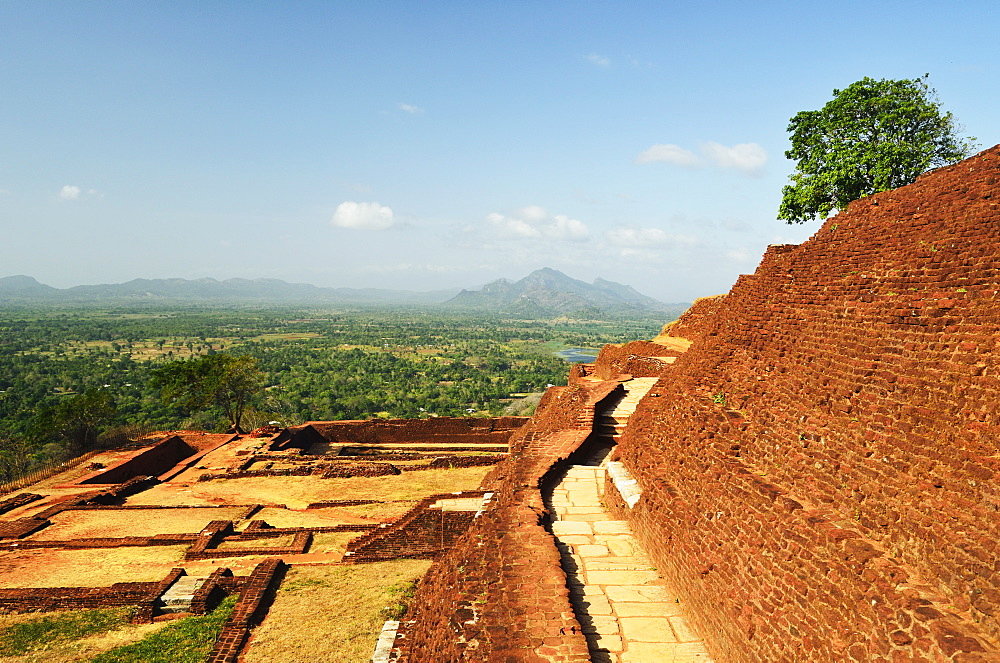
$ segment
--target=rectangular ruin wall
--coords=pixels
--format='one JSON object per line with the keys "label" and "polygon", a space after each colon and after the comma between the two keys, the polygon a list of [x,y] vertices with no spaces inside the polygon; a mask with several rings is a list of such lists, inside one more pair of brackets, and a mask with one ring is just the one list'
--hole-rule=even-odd
{"label": "rectangular ruin wall", "polygon": [[170,436],[120,463],[99,471],[78,481],[83,484],[119,484],[138,476],[157,476],[186,458],[195,454],[196,450],[190,446],[180,436]]}
{"label": "rectangular ruin wall", "polygon": [[527,417],[510,417],[475,418],[438,417],[425,419],[413,419],[323,422],[310,422],[326,439],[340,443],[404,443],[428,441],[438,438],[444,441],[495,443],[505,443],[512,433],[526,422]]}
{"label": "rectangular ruin wall", "polygon": [[661,569],[683,595],[719,661],[825,661],[996,660],[1000,626],[1000,362],[1000,147],[968,160],[923,176],[913,185],[860,200],[824,224],[807,243],[770,249],[754,276],[743,277],[725,298],[706,300],[712,314],[686,316],[672,330],[696,340],[689,351],[675,362],[633,415],[617,452],[644,491],[632,510],[619,501],[616,512],[629,519]]}

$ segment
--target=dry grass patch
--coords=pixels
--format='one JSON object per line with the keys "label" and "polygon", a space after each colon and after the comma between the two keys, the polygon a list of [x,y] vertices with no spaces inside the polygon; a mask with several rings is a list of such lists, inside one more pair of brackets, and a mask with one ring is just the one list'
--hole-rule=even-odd
{"label": "dry grass patch", "polygon": [[399,601],[401,588],[424,575],[432,562],[421,560],[397,560],[370,564],[322,567],[293,567],[287,575],[265,622],[255,631],[254,638],[243,659],[248,663],[297,663],[305,661],[336,661],[344,663],[366,663],[370,660],[381,628],[386,618],[386,609]]}
{"label": "dry grass patch", "polygon": [[252,515],[250,520],[262,520],[277,528],[306,527],[327,527],[342,524],[376,522],[381,522],[403,514],[414,502],[405,503],[364,505],[357,507],[336,507],[302,510],[271,508],[262,509]]}
{"label": "dry grass patch", "polygon": [[0,586],[7,588],[42,587],[93,587],[108,586],[117,582],[150,582],[162,580],[172,567],[184,565],[182,561],[187,545],[151,547],[128,547],[109,549],[60,550],[38,549],[9,552],[0,557]]}
{"label": "dry grass patch", "polygon": [[230,520],[235,518],[244,510],[238,507],[224,508],[165,509],[159,510],[75,510],[65,511],[57,515],[51,524],[32,537],[35,540],[61,541],[79,538],[143,536],[152,536],[158,534],[197,533],[213,520]]}
{"label": "dry grass patch", "polygon": [[399,501],[342,507],[338,507],[336,510],[352,518],[381,522],[394,520],[405,513],[416,504],[418,500]]}
{"label": "dry grass patch", "polygon": [[233,549],[262,548],[282,548],[291,546],[295,535],[293,534],[289,534],[276,537],[239,540],[227,540],[220,543],[216,548],[220,550]]}
{"label": "dry grass patch", "polygon": [[357,532],[337,532],[335,533],[320,533],[314,534],[312,542],[309,549],[309,553],[346,553],[347,542],[364,534]]}
{"label": "dry grass patch", "polygon": [[253,477],[237,479],[219,479],[194,483],[183,488],[156,486],[129,499],[129,503],[140,504],[219,504],[283,504],[294,509],[303,509],[311,503],[342,499],[417,500],[431,494],[476,489],[491,467],[483,467],[425,470],[389,476],[327,479],[312,476],[270,477]]}
{"label": "dry grass patch", "polygon": [[403,473],[399,475],[376,477],[358,477],[347,479],[325,479],[335,493],[326,499],[369,499],[386,501],[395,500],[418,500],[433,494],[472,490],[476,490],[484,477],[493,468],[489,467],[475,467],[471,468],[439,469]]}

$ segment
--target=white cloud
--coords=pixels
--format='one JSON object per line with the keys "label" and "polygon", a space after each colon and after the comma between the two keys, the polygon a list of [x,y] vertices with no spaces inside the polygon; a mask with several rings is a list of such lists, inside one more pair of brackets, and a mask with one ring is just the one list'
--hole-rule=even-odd
{"label": "white cloud", "polygon": [[403,103],[399,103],[398,106],[401,110],[411,114],[420,114],[424,112],[423,108],[413,105]]}
{"label": "white cloud", "polygon": [[601,68],[608,68],[611,63],[610,59],[604,56],[595,53],[591,53],[591,54],[584,56],[587,61]]}
{"label": "white cloud", "polygon": [[727,250],[724,254],[726,258],[734,262],[747,263],[759,258],[758,254],[752,252],[744,247],[741,247],[733,249]]}
{"label": "white cloud", "polygon": [[64,185],[61,189],[58,195],[61,200],[78,200],[81,193],[81,189],[79,186],[71,185]]}
{"label": "white cloud", "polygon": [[625,227],[613,229],[606,233],[606,237],[609,243],[616,246],[629,248],[646,247],[658,247],[666,245],[681,245],[690,246],[698,243],[698,238],[694,236],[668,233],[658,228]]}
{"label": "white cloud", "polygon": [[661,244],[665,243],[667,239],[667,233],[657,228],[619,228],[608,231],[606,235],[609,241],[613,244],[619,246],[645,246]]}
{"label": "white cloud", "polygon": [[646,150],[636,157],[636,163],[641,164],[645,164],[659,162],[664,162],[686,167],[696,167],[701,165],[701,159],[694,153],[690,151],[673,144],[657,144]]}
{"label": "white cloud", "polygon": [[654,145],[637,156],[635,160],[637,164],[664,162],[688,168],[699,167],[708,163],[719,168],[732,169],[751,177],[757,177],[761,175],[768,158],[765,149],[756,143],[743,143],[728,147],[719,143],[710,141],[700,144],[701,156],[689,150],[673,144],[660,144]]}
{"label": "white cloud", "polygon": [[520,239],[524,238],[560,240],[580,242],[589,239],[589,230],[583,222],[564,215],[550,215],[544,208],[537,206],[530,206],[520,209],[508,216],[497,213],[488,214],[487,219],[500,236],[513,239]]}
{"label": "white cloud", "polygon": [[338,206],[331,220],[332,225],[339,227],[360,230],[371,230],[378,231],[385,230],[393,226],[396,222],[393,212],[389,207],[381,205],[377,202],[369,203],[362,203],[351,201],[345,201]]}
{"label": "white cloud", "polygon": [[749,176],[756,177],[761,175],[763,168],[767,161],[767,152],[757,143],[747,143],[737,144],[729,147],[713,142],[706,142],[701,146],[702,152],[711,162],[720,167],[735,169]]}

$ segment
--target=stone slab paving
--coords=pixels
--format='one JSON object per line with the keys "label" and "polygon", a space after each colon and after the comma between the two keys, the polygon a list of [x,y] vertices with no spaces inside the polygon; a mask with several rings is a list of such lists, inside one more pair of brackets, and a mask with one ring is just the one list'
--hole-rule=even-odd
{"label": "stone slab paving", "polygon": [[712,663],[703,642],[688,626],[677,598],[666,588],[624,521],[611,520],[600,501],[605,471],[604,467],[579,465],[570,467],[562,481],[554,488],[549,502],[557,518],[552,525],[569,579],[571,600],[588,641],[594,663]]}

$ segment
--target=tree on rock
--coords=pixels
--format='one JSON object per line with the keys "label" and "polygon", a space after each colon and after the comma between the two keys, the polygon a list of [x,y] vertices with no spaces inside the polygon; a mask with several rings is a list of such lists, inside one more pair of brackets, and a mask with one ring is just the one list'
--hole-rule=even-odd
{"label": "tree on rock", "polygon": [[897,80],[864,78],[842,90],[833,90],[834,98],[820,110],[799,112],[791,119],[787,129],[791,134],[792,148],[784,153],[787,159],[797,160],[796,171],[784,188],[778,218],[790,223],[803,223],[814,218],[825,218],[832,210],[845,208],[849,202],[874,193],[904,186],[929,169],[956,162],[970,155],[975,147],[974,138],[960,139],[959,128],[950,112],[942,112],[934,90],[928,86],[926,73],[922,78]]}
{"label": "tree on rock", "polygon": [[170,363],[152,370],[152,386],[160,388],[163,399],[189,412],[218,406],[228,421],[233,432],[242,432],[241,426],[244,414],[257,396],[262,392],[264,385],[264,374],[258,369],[256,358],[248,355],[233,356],[225,353],[218,353]]}

